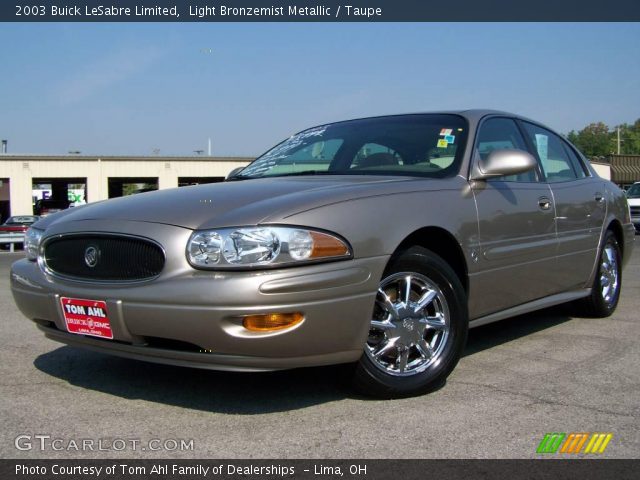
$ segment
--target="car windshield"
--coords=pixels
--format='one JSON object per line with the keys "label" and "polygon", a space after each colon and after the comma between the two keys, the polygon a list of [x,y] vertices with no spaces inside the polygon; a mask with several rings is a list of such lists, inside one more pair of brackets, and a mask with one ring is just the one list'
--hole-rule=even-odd
{"label": "car windshield", "polygon": [[640,198],[640,183],[637,183],[633,185],[626,191],[627,198]]}
{"label": "car windshield", "polygon": [[349,121],[315,127],[296,134],[265,153],[234,177],[235,179],[256,178],[295,175],[341,175],[345,174],[421,176],[442,178],[457,175],[466,142],[468,128],[465,118],[451,114],[420,114],[383,117]]}

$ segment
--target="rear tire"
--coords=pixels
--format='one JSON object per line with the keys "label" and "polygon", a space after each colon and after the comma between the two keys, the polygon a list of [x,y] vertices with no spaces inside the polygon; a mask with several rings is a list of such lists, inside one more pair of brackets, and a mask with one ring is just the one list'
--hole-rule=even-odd
{"label": "rear tire", "polygon": [[616,309],[618,303],[622,285],[621,266],[621,252],[616,238],[612,231],[608,230],[605,235],[602,247],[598,257],[598,266],[592,287],[590,295],[576,302],[578,313],[582,316],[597,318],[604,318],[610,316]]}
{"label": "rear tire", "polygon": [[354,385],[361,393],[382,398],[394,398],[422,394],[440,387],[456,365],[462,354],[466,343],[468,327],[468,315],[466,294],[457,275],[441,257],[423,247],[411,247],[390,261],[381,281],[374,307],[369,334],[364,352],[354,371]]}

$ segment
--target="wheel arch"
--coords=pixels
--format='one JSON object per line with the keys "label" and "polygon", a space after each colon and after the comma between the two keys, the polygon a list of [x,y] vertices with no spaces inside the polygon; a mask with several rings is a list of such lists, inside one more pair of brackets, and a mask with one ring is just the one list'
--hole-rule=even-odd
{"label": "wheel arch", "polygon": [[460,281],[467,297],[469,293],[469,283],[468,268],[462,248],[454,235],[444,228],[435,226],[428,226],[415,231],[402,240],[392,255],[392,259],[398,256],[400,253],[413,246],[419,246],[427,249],[433,252],[442,258],[453,269]]}
{"label": "wheel arch", "polygon": [[618,219],[614,219],[610,221],[605,232],[608,230],[611,230],[615,236],[620,249],[621,256],[624,258],[625,254],[625,242],[623,229],[621,224]]}

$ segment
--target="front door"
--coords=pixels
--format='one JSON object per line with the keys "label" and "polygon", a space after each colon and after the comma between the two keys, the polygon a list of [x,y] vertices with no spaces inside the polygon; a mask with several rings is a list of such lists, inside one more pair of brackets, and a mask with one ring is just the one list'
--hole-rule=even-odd
{"label": "front door", "polygon": [[[480,251],[478,257],[478,269],[471,279],[470,310],[472,319],[543,297],[555,292],[558,287],[553,273],[557,244],[553,195],[548,184],[539,180],[540,171],[530,171],[522,174],[471,183],[478,211]],[[478,132],[476,144],[476,161],[497,149],[516,149],[527,151],[525,140],[514,120],[501,117],[492,117],[483,122]]]}

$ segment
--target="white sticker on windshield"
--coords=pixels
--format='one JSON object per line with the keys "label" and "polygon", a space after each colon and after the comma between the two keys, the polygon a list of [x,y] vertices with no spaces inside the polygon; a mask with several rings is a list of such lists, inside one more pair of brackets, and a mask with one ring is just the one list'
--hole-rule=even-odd
{"label": "white sticker on windshield", "polygon": [[252,164],[244,169],[242,173],[243,176],[261,176],[269,172],[277,165],[279,160],[286,158],[291,152],[301,146],[309,139],[313,137],[322,137],[328,127],[324,126],[320,126],[302,132],[292,136],[265,154]]}
{"label": "white sticker on windshield", "polygon": [[443,128],[443,130],[442,128],[439,135],[441,136],[444,136],[451,135],[452,131],[452,129],[448,129]]}

